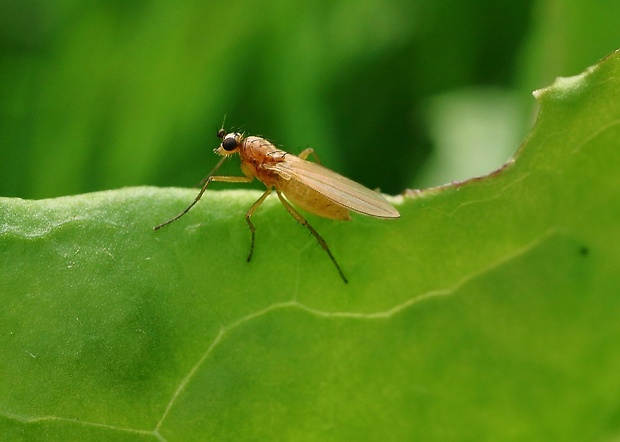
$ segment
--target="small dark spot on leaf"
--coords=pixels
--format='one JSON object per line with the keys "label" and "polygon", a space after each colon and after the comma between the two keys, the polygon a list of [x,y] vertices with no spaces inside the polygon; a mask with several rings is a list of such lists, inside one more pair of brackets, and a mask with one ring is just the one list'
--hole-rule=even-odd
{"label": "small dark spot on leaf", "polygon": [[583,256],[587,256],[589,253],[589,248],[585,246],[580,246],[579,251],[579,253]]}

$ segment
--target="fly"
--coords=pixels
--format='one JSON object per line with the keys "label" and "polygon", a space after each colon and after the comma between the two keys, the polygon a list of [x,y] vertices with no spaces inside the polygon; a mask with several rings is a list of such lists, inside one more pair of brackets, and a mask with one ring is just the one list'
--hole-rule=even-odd
{"label": "fly", "polygon": [[[318,157],[312,148],[307,148],[297,156],[276,148],[272,143],[261,137],[249,136],[236,132],[228,133],[222,128],[216,133],[222,141],[220,146],[213,151],[222,157],[209,175],[205,178],[203,186],[193,202],[179,214],[167,221],[153,228],[157,230],[177,220],[188,212],[200,199],[211,182],[248,183],[256,178],[265,184],[267,190],[254,202],[245,215],[246,221],[251,231],[251,243],[247,262],[251,260],[254,251],[255,227],[250,218],[260,205],[270,194],[274,188],[280,201],[288,212],[300,223],[308,229],[331,259],[344,282],[348,282],[342,270],[325,241],[298,211],[289,202],[311,213],[325,218],[337,220],[351,220],[350,211],[377,218],[397,218],[401,215],[380,193],[373,191],[318,164],[307,160],[312,154],[318,162]],[[225,176],[215,175],[227,157],[236,153],[240,155],[243,176]]]}

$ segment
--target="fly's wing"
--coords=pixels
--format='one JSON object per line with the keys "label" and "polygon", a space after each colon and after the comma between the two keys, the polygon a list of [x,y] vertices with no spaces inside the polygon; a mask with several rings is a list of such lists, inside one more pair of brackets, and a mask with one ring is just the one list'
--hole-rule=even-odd
{"label": "fly's wing", "polygon": [[275,172],[285,180],[294,179],[323,195],[330,200],[348,209],[365,215],[382,218],[397,218],[401,215],[394,207],[379,194],[318,164],[307,161],[288,153],[283,161],[262,166]]}

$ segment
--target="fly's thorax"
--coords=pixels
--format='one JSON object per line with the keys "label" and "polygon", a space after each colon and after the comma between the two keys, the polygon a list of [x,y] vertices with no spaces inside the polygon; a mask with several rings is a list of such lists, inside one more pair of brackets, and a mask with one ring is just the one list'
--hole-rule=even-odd
{"label": "fly's thorax", "polygon": [[245,155],[249,157],[259,157],[269,155],[270,151],[271,152],[279,151],[272,143],[265,139],[260,137],[253,136],[249,136],[243,140],[242,150],[243,150]]}
{"label": "fly's thorax", "polygon": [[269,167],[279,162],[282,162],[287,154],[283,151],[276,148],[271,142],[260,137],[251,136],[244,139],[241,148],[239,152],[241,160],[241,167],[245,175],[255,177],[264,183],[267,187],[274,185],[278,175]]}
{"label": "fly's thorax", "polygon": [[258,168],[264,164],[271,164],[283,161],[287,153],[276,148],[272,143],[265,139],[260,137],[250,136],[243,140],[241,149],[239,151],[242,162],[249,162],[253,164]]}

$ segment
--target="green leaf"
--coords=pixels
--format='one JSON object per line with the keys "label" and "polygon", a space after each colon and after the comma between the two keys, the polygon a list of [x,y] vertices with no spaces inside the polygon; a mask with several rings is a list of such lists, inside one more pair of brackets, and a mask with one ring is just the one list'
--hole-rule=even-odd
{"label": "green leaf", "polygon": [[536,94],[542,108],[537,123],[514,161],[489,176],[394,198],[403,218],[391,221],[358,217],[347,223],[307,217],[328,243],[351,283],[343,284],[329,258],[302,226],[298,226],[274,198],[269,198],[253,217],[257,237],[253,261],[246,263],[250,237],[243,214],[260,194],[252,191],[208,191],[198,205],[182,219],[155,233],[151,228],[184,208],[195,196],[195,190],[136,188],[38,201],[0,199],[0,337],[0,431],[7,440],[571,440],[613,439],[619,433],[620,307],[620,141],[620,56],[617,52],[580,76],[561,80]]}

